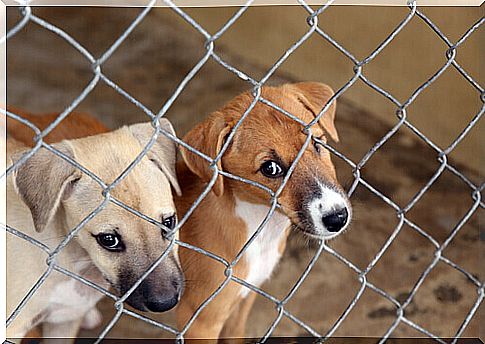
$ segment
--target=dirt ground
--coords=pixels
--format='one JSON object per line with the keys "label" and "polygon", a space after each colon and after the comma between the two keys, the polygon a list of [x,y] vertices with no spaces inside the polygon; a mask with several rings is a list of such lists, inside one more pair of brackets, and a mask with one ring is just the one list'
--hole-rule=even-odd
{"label": "dirt ground", "polygon": [[[111,79],[153,111],[158,111],[185,75],[205,52],[202,37],[168,10],[158,9],[157,16],[150,14],[103,66],[103,72]],[[8,104],[34,112],[60,111],[75,98],[92,77],[89,62],[57,36],[30,22],[7,46]],[[363,179],[403,208],[435,173],[439,166],[436,153],[404,126],[373,156],[361,171]],[[330,254],[324,253],[287,306],[287,310],[324,335],[339,318],[361,287],[358,275]],[[405,312],[407,318],[438,336],[452,337],[477,299],[477,289],[463,274],[440,261],[424,282]],[[328,244],[360,269],[365,269],[399,224],[395,210],[360,184],[351,198],[355,211],[355,218],[350,230]],[[402,302],[434,257],[434,245],[406,223],[393,242],[367,276],[369,282]],[[168,116],[180,136],[211,112],[240,92],[247,89],[248,85],[210,59],[169,110]],[[34,10],[37,15],[62,28],[82,44],[96,57],[102,54],[135,17],[139,10],[133,9],[73,8],[69,9],[45,8]],[[406,217],[442,244],[473,203],[470,187],[446,169]],[[339,99],[336,124],[342,141],[336,148],[357,163],[392,127],[344,97]],[[367,287],[356,305],[333,335],[344,337],[354,336],[377,337],[383,335],[396,318],[396,309],[393,304]],[[141,111],[101,82],[77,109],[96,116],[111,128],[148,119]],[[290,290],[313,256],[316,246],[298,233],[292,233],[283,259],[269,282],[262,286],[264,290],[278,298],[283,298]],[[479,222],[484,210],[478,209],[442,254],[481,280],[485,278],[479,256],[483,251],[484,236],[480,235]],[[124,315],[107,337],[160,338],[171,336],[162,330]],[[277,315],[274,304],[259,296],[249,318],[247,333],[249,337],[261,337]],[[221,46],[218,50],[226,60],[257,78],[263,76],[264,68],[246,62]],[[273,336],[309,336],[308,332],[284,317],[274,332]],[[97,335],[114,314],[113,303],[104,299],[100,305],[104,315],[104,324],[95,330],[81,332],[83,336],[92,337]],[[353,180],[351,167],[335,156],[334,160],[342,184],[349,187]],[[421,333],[401,322],[393,333],[394,337],[421,337]],[[452,164],[476,184],[483,182],[478,173],[451,160]],[[465,332],[466,336],[477,337],[484,317],[475,316]],[[274,84],[295,80],[277,72],[270,82]],[[16,10],[9,8],[7,27],[12,27],[18,18]],[[147,316],[173,324],[173,314]],[[370,92],[368,102],[380,95]],[[478,313],[483,313],[483,303]]]}

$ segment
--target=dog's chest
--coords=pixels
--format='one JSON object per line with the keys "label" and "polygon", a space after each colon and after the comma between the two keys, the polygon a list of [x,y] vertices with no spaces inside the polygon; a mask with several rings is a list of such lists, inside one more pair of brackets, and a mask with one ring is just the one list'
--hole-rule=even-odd
{"label": "dog's chest", "polygon": [[[248,266],[248,273],[244,280],[253,285],[259,286],[270,276],[281,257],[280,247],[282,240],[286,240],[286,230],[290,224],[289,218],[275,211],[265,226],[255,239],[246,250],[244,257]],[[236,199],[236,214],[247,224],[247,241],[251,238],[265,218],[270,209],[268,206],[255,204]],[[248,288],[242,287],[241,294],[244,298],[249,292]]]}
{"label": "dog's chest", "polygon": [[[95,306],[98,301],[102,298],[103,294],[88,286],[70,277],[66,277],[61,279],[52,290],[49,299],[48,315],[46,320],[53,323],[64,322],[76,319],[84,315],[89,310]],[[103,287],[107,287],[107,283],[97,271],[93,266],[92,270],[87,264],[81,263],[76,266],[76,273]]]}

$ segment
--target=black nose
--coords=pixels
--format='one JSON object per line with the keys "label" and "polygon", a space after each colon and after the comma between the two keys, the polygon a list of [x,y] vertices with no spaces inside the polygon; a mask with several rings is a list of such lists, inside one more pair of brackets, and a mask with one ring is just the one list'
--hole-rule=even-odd
{"label": "black nose", "polygon": [[155,312],[164,312],[169,310],[173,308],[178,303],[179,299],[179,295],[177,292],[172,298],[166,299],[154,298],[148,299],[145,303],[146,308],[150,311]]}
{"label": "black nose", "polygon": [[348,212],[346,208],[337,211],[329,214],[325,216],[323,216],[322,220],[324,225],[329,232],[338,232],[346,225],[348,218]]}

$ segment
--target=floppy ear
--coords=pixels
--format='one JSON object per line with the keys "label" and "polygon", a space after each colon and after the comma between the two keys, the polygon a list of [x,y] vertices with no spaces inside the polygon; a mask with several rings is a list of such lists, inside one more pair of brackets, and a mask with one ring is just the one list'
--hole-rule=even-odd
{"label": "floppy ear", "polygon": [[[75,183],[80,179],[82,174],[80,170],[58,156],[44,148],[42,148],[16,169],[12,179],[16,190],[24,202],[30,209],[36,231],[41,232],[47,227],[59,208],[61,200],[67,199],[71,194]],[[70,147],[66,143],[61,143],[53,146],[58,150],[69,157],[74,158],[74,155]],[[16,162],[22,157],[24,153],[13,154],[12,160]]]}
{"label": "floppy ear", "polygon": [[[157,136],[157,141],[147,153],[147,157],[155,163],[166,176],[178,196],[181,196],[181,190],[177,180],[176,169],[177,145],[176,143],[161,133]],[[129,126],[131,132],[140,143],[144,147],[150,140],[155,130],[151,125],[151,123],[140,123]],[[161,128],[176,136],[176,134],[170,122],[166,118],[161,118],[159,121]]]}
{"label": "floppy ear", "polygon": [[[334,91],[326,84],[314,82],[300,82],[302,83],[291,84],[295,88],[299,100],[316,116],[318,115],[330,98],[334,95]],[[335,142],[339,141],[338,134],[334,124],[336,108],[336,101],[334,100],[328,109],[320,118],[319,123],[326,131]]]}
{"label": "floppy ear", "polygon": [[[188,133],[183,139],[189,145],[212,158],[215,158],[223,146],[225,137],[229,134],[231,127],[225,121],[220,112],[215,112],[209,116],[209,118],[199,124]],[[183,159],[190,170],[205,182],[209,182],[213,175],[213,171],[209,168],[210,162],[182,147],[181,150]],[[218,175],[216,182],[212,189],[216,196],[222,195],[224,188],[222,175]],[[217,164],[218,169],[222,171],[222,163],[220,158]]]}

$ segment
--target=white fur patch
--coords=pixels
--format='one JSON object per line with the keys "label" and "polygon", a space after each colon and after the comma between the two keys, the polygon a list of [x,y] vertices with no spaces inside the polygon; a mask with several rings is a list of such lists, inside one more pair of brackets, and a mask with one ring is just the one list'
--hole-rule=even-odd
{"label": "white fur patch", "polygon": [[[48,314],[45,321],[52,323],[62,323],[74,320],[84,316],[89,311],[95,308],[96,303],[103,297],[103,294],[88,286],[86,286],[81,282],[69,277],[66,277],[52,289],[48,303]],[[91,264],[89,262],[85,263],[84,262],[76,264],[73,272],[78,273],[82,271]],[[99,284],[99,280],[95,282]],[[105,285],[101,285],[102,287],[106,287]]]}
{"label": "white fur patch", "polygon": [[[249,270],[245,281],[251,284],[259,287],[264,281],[270,277],[281,256],[279,249],[281,241],[286,239],[285,233],[290,224],[289,219],[284,215],[275,211],[266,225],[247,249],[244,257],[248,265]],[[256,231],[270,210],[269,206],[255,204],[243,201],[236,198],[236,215],[240,217],[247,225],[247,240],[249,240]],[[241,292],[242,297],[246,297],[250,291],[247,287],[242,287]]]}
{"label": "white fur patch", "polygon": [[[311,218],[316,230],[322,238],[329,239],[336,236],[345,229],[350,221],[337,233],[328,231],[323,224],[322,217],[343,208],[347,208],[349,212],[351,211],[345,198],[338,192],[326,186],[320,184],[321,196],[312,200],[308,205],[308,208]],[[350,219],[350,213],[348,218]]]}
{"label": "white fur patch", "polygon": [[81,326],[82,329],[91,330],[95,328],[101,324],[102,322],[102,314],[95,307],[91,309],[85,314]]}

